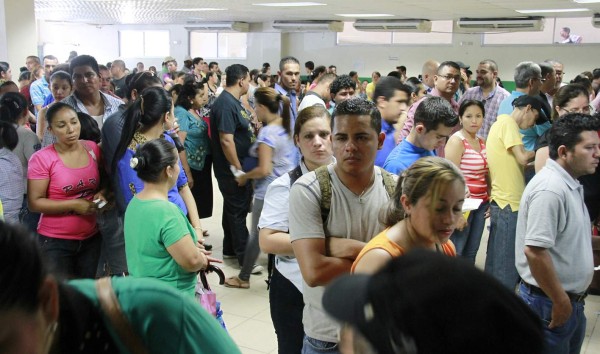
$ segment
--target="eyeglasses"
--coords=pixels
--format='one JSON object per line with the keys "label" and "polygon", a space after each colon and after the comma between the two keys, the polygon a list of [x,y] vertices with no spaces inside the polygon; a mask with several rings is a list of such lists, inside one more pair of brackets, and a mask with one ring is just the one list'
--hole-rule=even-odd
{"label": "eyeglasses", "polygon": [[87,80],[91,80],[97,77],[97,75],[95,72],[91,71],[83,74],[73,74],[72,76],[72,80],[75,81],[81,81],[85,78]]}
{"label": "eyeglasses", "polygon": [[564,108],[559,109],[567,113],[578,113],[589,114],[592,110],[591,104],[587,106],[578,108],[577,108],[568,109]]}
{"label": "eyeglasses", "polygon": [[450,81],[454,80],[455,82],[459,82],[461,80],[461,76],[459,75],[451,75],[449,74],[445,76],[439,75],[437,76],[441,78],[442,78],[448,81]]}
{"label": "eyeglasses", "polygon": [[539,77],[534,77],[530,79],[533,80],[538,80],[543,83],[543,81],[544,83],[547,79]]}

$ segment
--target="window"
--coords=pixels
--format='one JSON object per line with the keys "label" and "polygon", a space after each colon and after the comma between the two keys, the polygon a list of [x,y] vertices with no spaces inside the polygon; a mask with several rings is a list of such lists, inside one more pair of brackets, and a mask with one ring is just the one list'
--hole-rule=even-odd
{"label": "window", "polygon": [[452,29],[453,25],[452,21],[431,21],[432,25],[431,32],[419,33],[421,32],[381,32],[359,31],[353,27],[353,22],[344,22],[344,31],[337,33],[337,45],[377,45],[386,44],[409,45],[423,45],[446,44],[452,44]]}
{"label": "window", "polygon": [[200,57],[212,59],[246,59],[247,51],[247,33],[209,32],[190,31],[190,55],[193,57]]}
{"label": "window", "polygon": [[127,58],[160,57],[168,56],[170,52],[169,35],[169,31],[149,31],[127,30],[119,31],[120,57]]}
{"label": "window", "polygon": [[[545,18],[543,31],[521,32],[495,33],[483,33],[483,45],[522,45],[541,44],[543,45],[562,44],[566,45],[579,44],[600,43],[600,29],[593,27],[592,23],[589,17],[583,17],[579,18]],[[566,27],[570,29],[570,34],[563,34],[563,28]]]}

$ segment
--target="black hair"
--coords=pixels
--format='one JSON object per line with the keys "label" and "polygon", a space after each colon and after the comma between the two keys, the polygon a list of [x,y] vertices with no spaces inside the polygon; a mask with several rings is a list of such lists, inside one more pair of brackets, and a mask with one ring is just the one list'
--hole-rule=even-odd
{"label": "black hair", "polygon": [[317,77],[321,74],[322,74],[326,73],[327,69],[325,66],[319,65],[321,66],[317,66],[312,72],[312,79],[318,78]]}
{"label": "black hair", "polygon": [[483,117],[484,115],[485,117],[485,108],[483,102],[482,102],[478,100],[466,100],[461,103],[459,110],[459,117],[463,116],[467,108],[471,106],[477,106],[481,109]]}
{"label": "black hair", "polygon": [[[0,85],[0,95],[6,93],[11,92],[15,93],[19,91],[18,86],[16,83],[10,80],[8,81],[2,82]],[[17,90],[13,91],[9,88],[9,86],[13,86]]]}
{"label": "black hair", "polygon": [[12,123],[0,119],[0,148],[6,148],[12,151],[18,144],[18,135],[16,129]]}
{"label": "black hair", "polygon": [[51,74],[51,75],[56,72],[61,71],[66,72],[70,74],[71,72],[69,64],[65,63],[62,63],[55,66]]}
{"label": "black hair", "polygon": [[199,57],[195,57],[194,59],[193,57],[192,63],[193,65],[197,65],[198,64],[202,61],[203,61],[203,58]]}
{"label": "black hair", "polygon": [[400,67],[399,65],[397,69],[403,72],[406,72],[407,69],[406,66],[402,65]]}
{"label": "black hair", "polygon": [[348,75],[351,77],[352,77],[358,74],[356,71],[350,71]]}
{"label": "black hair", "polygon": [[537,64],[540,66],[541,72],[541,77],[544,78],[549,74],[554,73],[554,68],[552,64],[548,62],[542,62]]}
{"label": "black hair", "polygon": [[414,117],[414,126],[421,122],[427,131],[436,130],[440,124],[442,124],[447,127],[453,127],[457,125],[459,121],[459,118],[448,101],[441,97],[429,97],[420,103],[415,112]]}
{"label": "black hair", "polygon": [[218,63],[213,61],[211,63],[210,61],[208,68],[209,66],[209,69],[213,68],[214,66],[218,66]]}
{"label": "black hair", "polygon": [[440,64],[437,70],[437,74],[439,74],[442,72],[443,68],[448,66],[453,68],[457,70],[458,71],[460,71],[460,67],[456,62],[452,61],[445,61],[441,63]]}
{"label": "black hair", "polygon": [[187,110],[192,109],[192,104],[190,101],[196,96],[198,92],[204,89],[203,85],[191,82],[180,86],[180,90],[178,93],[177,99],[175,103],[176,106],[180,106]]}
{"label": "black hair", "polygon": [[558,157],[558,148],[561,146],[565,146],[570,152],[581,140],[581,133],[585,131],[596,131],[600,130],[600,115],[592,116],[580,113],[570,113],[556,120],[550,129],[549,136],[549,156],[552,160],[556,160]]}
{"label": "black hair", "polygon": [[302,127],[305,123],[314,118],[325,118],[329,121],[331,121],[331,115],[325,107],[321,105],[310,106],[305,108],[299,112],[297,118],[295,122],[293,136],[299,136]]}
{"label": "black hair", "polygon": [[233,64],[229,66],[225,69],[226,77],[226,86],[231,87],[237,84],[239,80],[243,79],[248,75],[249,71],[247,67],[241,64]]}
{"label": "black hair", "polygon": [[69,69],[71,73],[73,72],[74,68],[83,66],[87,66],[91,67],[94,72],[98,75],[99,75],[99,68],[98,64],[96,60],[93,56],[87,55],[79,55],[71,60],[69,65]]}
{"label": "black hair", "polygon": [[8,92],[0,96],[0,120],[12,124],[17,124],[18,120],[22,117],[24,112],[27,110],[28,106],[26,98],[21,94],[17,92]]}
{"label": "black hair", "polygon": [[139,93],[145,89],[149,87],[156,86],[162,86],[161,80],[150,71],[143,71],[137,73],[128,75],[125,80],[126,85],[127,89],[127,97],[130,102],[132,98],[131,94],[134,89]]}
{"label": "black hair", "polygon": [[356,82],[348,75],[340,75],[335,78],[331,84],[330,88],[330,92],[332,95],[336,95],[337,93],[343,89],[347,89],[351,88],[355,90],[356,90]]}
{"label": "black hair", "polygon": [[72,90],[73,86],[73,83],[71,75],[67,72],[63,71],[54,71],[50,77],[50,84],[54,79],[64,80],[68,82]]}
{"label": "black hair", "polygon": [[171,143],[163,138],[159,138],[147,142],[138,147],[135,153],[134,158],[138,160],[133,164],[136,166],[132,168],[137,172],[137,176],[143,181],[153,183],[160,182],[163,177],[163,172],[166,167],[171,166],[173,167],[178,161],[178,155],[176,147]]}
{"label": "black hair", "polygon": [[39,309],[40,303],[39,294],[40,288],[48,273],[35,238],[23,227],[19,225],[10,225],[0,220],[0,285],[0,312],[4,313],[11,310],[20,310],[32,315]]}
{"label": "black hair", "polygon": [[411,94],[414,93],[416,97],[417,96],[418,96],[420,90],[424,88],[423,83],[416,77],[410,77],[403,83],[412,89],[411,90]]}
{"label": "black hair", "polygon": [[22,71],[19,75],[18,81],[29,80],[31,80],[31,72],[26,70],[24,71]]}
{"label": "black hair", "polygon": [[366,115],[371,117],[371,126],[378,135],[381,131],[382,121],[381,115],[375,104],[372,102],[359,97],[352,97],[335,106],[335,110],[331,122],[331,126],[333,131],[335,122],[341,116],[359,116]]}
{"label": "black hair", "polygon": [[143,90],[138,97],[127,109],[123,114],[125,124],[124,124],[120,140],[118,144],[113,158],[112,167],[113,171],[117,170],[116,164],[124,154],[128,146],[131,142],[136,131],[149,128],[159,123],[166,113],[170,111],[172,104],[172,100],[169,94],[161,87],[150,87]]}
{"label": "black hair", "polygon": [[258,84],[257,80],[260,74],[260,71],[257,69],[252,69],[249,73],[251,81],[252,81],[257,84]]}
{"label": "black hair", "polygon": [[557,112],[556,107],[564,108],[571,100],[576,98],[580,96],[588,97],[589,94],[587,90],[583,85],[579,84],[569,84],[559,88],[559,89],[554,96],[552,103],[553,109],[552,115],[552,119],[554,120],[558,119],[559,115],[558,110]]}
{"label": "black hair", "polygon": [[47,119],[48,126],[50,126],[56,114],[64,109],[67,109],[77,113],[73,107],[63,102],[56,102],[49,106],[49,107],[46,113],[46,121]]}
{"label": "black hair", "polygon": [[6,73],[9,69],[10,68],[8,63],[3,61],[0,61],[0,74],[2,73]]}
{"label": "black hair", "polygon": [[282,58],[279,63],[279,70],[282,71],[283,71],[284,65],[290,63],[296,64],[300,65],[299,60],[292,56],[287,56],[283,58]]}
{"label": "black hair", "polygon": [[312,71],[313,69],[314,71],[315,65],[313,61],[308,61],[306,62],[305,63],[305,68],[307,68]]}
{"label": "black hair", "polygon": [[262,64],[262,68],[270,68],[270,63],[266,62]]}
{"label": "black hair", "polygon": [[254,94],[255,102],[264,106],[268,109],[270,113],[275,114],[279,112],[281,106],[282,125],[287,134],[291,135],[290,101],[288,97],[279,93],[275,89],[268,87],[259,87]]}
{"label": "black hair", "polygon": [[96,120],[89,115],[83,112],[76,112],[81,126],[79,139],[86,140],[94,141],[96,143],[100,143],[101,139],[101,131]]}
{"label": "black hair", "polygon": [[399,79],[401,79],[401,74],[397,71],[396,70],[389,72],[387,75],[387,77],[393,77]]}
{"label": "black hair", "polygon": [[376,101],[378,97],[384,96],[385,101],[389,101],[396,93],[396,91],[400,91],[405,92],[409,99],[412,91],[413,90],[409,86],[402,83],[398,78],[391,76],[386,76],[388,77],[381,78],[378,82],[373,93],[373,100]]}

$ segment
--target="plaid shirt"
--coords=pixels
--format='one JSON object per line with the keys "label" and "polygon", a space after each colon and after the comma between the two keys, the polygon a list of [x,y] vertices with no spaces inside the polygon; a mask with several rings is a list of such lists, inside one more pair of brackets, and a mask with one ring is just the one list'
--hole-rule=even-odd
{"label": "plaid shirt", "polygon": [[484,103],[485,111],[485,115],[483,124],[477,134],[485,140],[486,140],[490,129],[492,125],[496,120],[501,102],[507,97],[511,95],[509,92],[500,86],[496,85],[494,90],[485,98],[483,96],[483,90],[479,86],[468,89],[462,96],[460,100],[460,104],[466,100],[477,100]]}
{"label": "plaid shirt", "polygon": [[[125,103],[120,99],[107,94],[100,91],[104,103],[104,107],[103,122],[114,113],[118,111],[120,105]],[[89,114],[86,108],[80,99],[76,95],[76,91],[61,101],[73,107],[77,112],[81,112]]]}
{"label": "plaid shirt", "polygon": [[[45,100],[48,95],[51,95],[51,92],[49,88],[49,84],[46,80],[45,76],[42,76],[41,78],[33,82],[30,86],[30,92],[31,100],[34,105],[43,105]],[[37,116],[37,110],[36,113]]]}

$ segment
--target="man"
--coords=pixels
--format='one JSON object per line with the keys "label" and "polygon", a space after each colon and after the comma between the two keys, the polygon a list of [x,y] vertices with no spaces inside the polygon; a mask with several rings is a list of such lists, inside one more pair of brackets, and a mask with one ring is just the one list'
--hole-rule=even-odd
{"label": "man", "polygon": [[223,203],[222,226],[224,231],[223,250],[224,257],[233,257],[237,258],[239,265],[243,264],[245,248],[249,234],[246,225],[246,219],[250,206],[252,192],[251,184],[247,183],[243,186],[239,186],[230,168],[234,168],[238,171],[242,171],[242,162],[248,155],[249,148],[254,140],[253,130],[250,124],[251,117],[245,111],[239,100],[241,96],[247,93],[250,79],[248,67],[238,64],[233,64],[226,69],[226,87],[213,104],[210,115],[210,123],[214,172],[218,182],[219,188],[223,196]]}
{"label": "man", "polygon": [[202,81],[202,80],[206,75],[207,70],[208,72],[208,68],[206,63],[203,58],[199,57],[195,57],[192,62],[193,68],[193,73],[195,77],[195,81],[198,82]]}
{"label": "man", "polygon": [[324,312],[321,302],[324,286],[337,277],[349,272],[353,261],[367,241],[384,229],[378,220],[379,208],[389,200],[381,169],[374,167],[374,161],[377,150],[381,147],[384,137],[380,132],[381,128],[381,117],[374,104],[359,98],[351,98],[338,105],[332,123],[332,137],[333,151],[337,162],[320,170],[320,174],[329,177],[330,195],[329,212],[324,220],[321,208],[322,196],[319,180],[315,171],[306,174],[299,178],[291,188],[290,195],[289,227],[293,250],[298,260],[303,279],[303,295],[305,304],[303,319],[305,335],[303,353],[319,353],[325,350],[329,353],[339,353],[337,348],[339,325]]}
{"label": "man", "polygon": [[208,66],[208,70],[219,74],[220,75],[221,73],[221,69],[220,71],[219,64],[216,62],[210,62]]}
{"label": "man", "polygon": [[306,93],[300,104],[298,108],[298,112],[301,112],[304,108],[316,105],[321,105],[325,108],[327,103],[331,100],[330,89],[331,84],[336,77],[334,74],[325,74],[319,81],[319,83],[311,90]]}
{"label": "man", "polygon": [[600,89],[600,68],[597,68],[592,71],[592,78],[593,76],[592,83],[592,87],[595,93],[596,92],[597,93]]}
{"label": "man", "polygon": [[145,71],[144,64],[143,62],[138,62],[136,65],[136,72],[141,72]]}
{"label": "man", "polygon": [[306,74],[309,78],[310,79],[312,77],[313,71],[315,67],[315,65],[313,61],[307,61],[306,63],[305,61],[305,66]]}
{"label": "man", "polygon": [[335,106],[346,100],[350,98],[354,95],[356,88],[356,83],[347,75],[341,75],[336,77],[331,84],[330,89],[331,101],[329,110],[332,115],[336,107]]}
{"label": "man", "polygon": [[600,124],[599,119],[576,113],[557,120],[550,131],[549,157],[545,166],[528,184],[522,196],[517,226],[516,255],[516,266],[522,281],[519,286],[519,294],[532,310],[538,314],[543,323],[547,353],[579,353],[585,336],[586,320],[584,309],[586,292],[594,274],[594,267],[590,232],[591,226],[588,211],[584,203],[584,188],[576,179],[582,176],[593,174],[598,166],[600,154],[600,140],[598,134]]}
{"label": "man", "polygon": [[466,64],[461,61],[455,61],[459,66],[460,68],[461,80],[459,84],[459,87],[455,95],[455,99],[458,101],[462,96],[466,90],[470,88],[470,84],[468,71],[472,74],[473,73],[469,70],[470,66]]}
{"label": "man", "polygon": [[192,59],[189,55],[184,58],[184,65],[182,69],[180,70],[186,74],[191,74],[193,69],[193,63]]}
{"label": "man", "polygon": [[554,91],[550,92],[550,94],[554,95],[559,88],[563,86],[562,79],[563,81],[564,71],[564,66],[562,63],[555,59],[546,59],[545,62],[548,62],[552,64],[554,68],[556,76],[556,82],[555,86]]}
{"label": "man", "polygon": [[35,56],[31,55],[26,58],[26,62],[25,63],[28,71],[33,72],[33,71],[36,67],[40,65],[40,60],[38,56]]}
{"label": "man", "polygon": [[516,225],[521,196],[525,187],[524,172],[524,167],[535,158],[534,152],[525,150],[519,129],[526,129],[533,126],[540,113],[543,104],[539,95],[532,96],[523,95],[514,100],[514,109],[510,115],[505,114],[498,116],[497,120],[491,127],[486,144],[487,158],[491,182],[490,209],[490,230],[485,267],[485,271],[494,276],[509,289],[514,290],[518,280],[518,275],[514,264]]}
{"label": "man", "polygon": [[582,42],[582,38],[580,35],[576,35],[576,34],[571,35],[571,31],[569,27],[563,27],[560,32],[560,37],[561,35],[562,41],[559,43],[568,44],[579,44]]}
{"label": "man", "polygon": [[550,92],[553,92],[556,85],[556,75],[555,70],[552,64],[548,62],[543,62],[538,64],[541,70],[542,84],[540,88],[540,96],[546,104],[546,112],[552,112],[553,94]]}
{"label": "man", "polygon": [[337,75],[337,67],[334,65],[330,65],[328,68],[327,73]]}
{"label": "man", "polygon": [[408,136],[404,139],[391,151],[384,164],[385,170],[395,174],[399,175],[417,160],[422,157],[435,155],[435,149],[444,145],[451,134],[454,128],[458,123],[458,116],[448,101],[440,97],[429,97],[421,103],[415,112],[414,119],[414,125]]}
{"label": "man", "polygon": [[[350,71],[348,75],[352,78],[351,79],[355,81],[357,89],[358,88],[359,88],[361,84],[359,76],[357,72],[355,71]],[[360,93],[359,90],[356,90],[355,94],[357,95]]]}
{"label": "man", "polygon": [[276,83],[274,88],[279,93],[286,96],[290,99],[290,108],[291,126],[293,127],[295,123],[297,115],[297,93],[295,89],[300,79],[300,65],[298,60],[293,57],[285,57],[280,60],[278,74],[280,78],[279,83]]}
{"label": "man", "polygon": [[[437,73],[433,76],[434,88],[429,92],[429,96],[437,97],[441,97],[447,100],[451,105],[456,114],[458,114],[459,105],[454,98],[459,86],[461,78],[460,68],[459,65],[451,61],[444,61],[438,66]],[[410,133],[414,123],[414,117],[417,107],[428,97],[424,97],[412,104],[407,113],[407,118],[399,135],[399,139],[402,140]],[[445,142],[436,149],[436,155],[444,158],[444,152]]]}
{"label": "man", "polygon": [[43,106],[43,104],[47,96],[51,94],[49,87],[49,83],[50,77],[54,69],[58,64],[58,60],[55,56],[51,55],[47,55],[43,57],[44,71],[44,76],[37,80],[33,82],[30,86],[30,92],[31,100],[35,108],[35,112],[36,116],[39,111]]}
{"label": "man", "polygon": [[385,133],[385,139],[381,149],[378,152],[375,161],[375,166],[383,167],[387,157],[396,146],[394,134],[396,129],[395,125],[398,121],[402,113],[407,110],[409,101],[411,96],[411,88],[404,84],[395,77],[385,77],[379,80],[374,92],[374,101],[382,117],[382,128],[381,133]]}
{"label": "man", "polygon": [[407,70],[406,66],[402,65],[396,67],[397,70],[400,75],[400,81],[404,83],[407,79],[408,78],[407,74]]}
{"label": "man", "polygon": [[126,76],[125,72],[126,66],[123,60],[118,59],[113,61],[110,71],[112,76],[112,82],[115,87],[115,93],[118,97],[122,99],[126,97],[126,93],[127,89],[125,81]]}
{"label": "man", "polygon": [[497,83],[498,71],[498,67],[496,62],[490,59],[485,59],[480,62],[476,70],[476,86],[467,90],[461,98],[459,103],[469,100],[478,100],[484,102],[485,113],[484,122],[477,134],[485,140],[487,138],[491,125],[495,122],[498,115],[498,110],[501,102],[511,94],[508,91],[501,87]]}
{"label": "man", "polygon": [[373,101],[373,95],[375,88],[375,87],[381,76],[381,75],[378,71],[374,71],[371,75],[372,81],[367,85],[366,90],[367,98],[371,101]]}
{"label": "man", "polygon": [[423,64],[421,76],[421,80],[424,85],[426,89],[426,93],[430,93],[434,87],[434,78],[438,71],[440,63],[434,60],[428,60]]}
{"label": "man", "polygon": [[100,91],[104,93],[112,96],[118,99],[122,99],[116,95],[112,90],[111,81],[112,80],[111,75],[111,71],[104,65],[99,65],[100,85]]}

